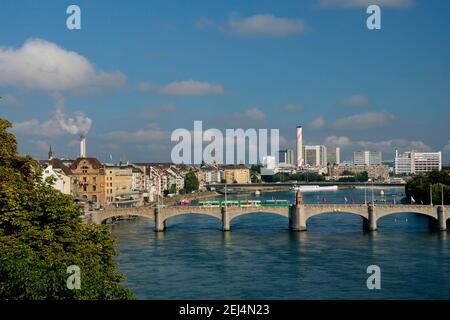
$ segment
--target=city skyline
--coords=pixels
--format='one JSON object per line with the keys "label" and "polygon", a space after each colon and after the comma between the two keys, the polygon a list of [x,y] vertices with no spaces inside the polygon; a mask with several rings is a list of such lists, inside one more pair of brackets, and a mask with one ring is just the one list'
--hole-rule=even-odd
{"label": "city skyline", "polygon": [[[280,149],[295,149],[296,126],[303,125],[303,145],[335,145],[341,148],[341,160],[349,160],[354,151],[366,150],[381,151],[384,159],[392,159],[395,151],[443,151],[443,164],[450,164],[450,89],[448,57],[450,53],[449,29],[446,17],[450,4],[434,1],[433,6],[425,6],[423,1],[381,1],[384,27],[379,31],[369,31],[365,26],[365,5],[339,6],[334,1],[311,1],[299,3],[231,2],[213,6],[203,0],[191,4],[157,2],[157,7],[137,0],[132,7],[119,3],[104,9],[105,2],[79,1],[83,22],[81,31],[69,31],[65,26],[67,1],[56,4],[24,2],[22,11],[17,12],[13,1],[5,1],[0,18],[8,32],[0,41],[0,115],[13,122],[20,152],[45,160],[50,144],[58,157],[76,158],[79,153],[79,134],[87,129],[87,154],[106,162],[111,154],[114,161],[170,161],[170,133],[177,128],[191,128],[194,120],[202,120],[207,128],[280,128]],[[41,72],[39,65],[46,65],[50,73]],[[24,63],[38,57],[31,65]],[[39,24],[25,23],[36,19]],[[47,55],[54,59],[42,59]]]}

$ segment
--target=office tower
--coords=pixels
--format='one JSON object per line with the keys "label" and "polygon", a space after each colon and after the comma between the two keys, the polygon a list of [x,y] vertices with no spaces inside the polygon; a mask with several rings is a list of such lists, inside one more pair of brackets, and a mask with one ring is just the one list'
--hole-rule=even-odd
{"label": "office tower", "polygon": [[279,163],[282,164],[286,164],[287,162],[287,150],[280,150],[279,153]]}
{"label": "office tower", "polygon": [[295,165],[294,154],[294,150],[290,149],[288,149],[287,152],[287,158],[286,163],[289,165],[293,166]]}
{"label": "office tower", "polygon": [[359,151],[353,153],[353,164],[358,165],[378,165],[382,164],[382,156],[381,152],[377,151],[373,152],[374,151]]}
{"label": "office tower", "polygon": [[327,164],[327,149],[325,146],[321,145],[305,145],[303,148],[303,157],[304,165],[312,166],[313,167],[322,166],[326,166]]}
{"label": "office tower", "polygon": [[327,147],[327,165],[328,163],[332,165],[335,164],[340,164],[340,148],[338,147]]}
{"label": "office tower", "polygon": [[394,170],[395,174],[417,174],[429,172],[435,170],[442,170],[442,156],[441,152],[429,152],[425,153],[415,152],[406,152],[401,154],[400,155],[396,149],[394,161]]}

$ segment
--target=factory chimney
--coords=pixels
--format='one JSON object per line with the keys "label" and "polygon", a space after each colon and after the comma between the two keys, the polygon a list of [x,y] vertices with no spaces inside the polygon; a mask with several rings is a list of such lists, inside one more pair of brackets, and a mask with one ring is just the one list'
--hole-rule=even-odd
{"label": "factory chimney", "polygon": [[86,158],[86,139],[84,135],[80,135],[80,158]]}
{"label": "factory chimney", "polygon": [[297,167],[301,167],[303,164],[303,154],[302,135],[302,128],[303,127],[299,126],[297,128]]}

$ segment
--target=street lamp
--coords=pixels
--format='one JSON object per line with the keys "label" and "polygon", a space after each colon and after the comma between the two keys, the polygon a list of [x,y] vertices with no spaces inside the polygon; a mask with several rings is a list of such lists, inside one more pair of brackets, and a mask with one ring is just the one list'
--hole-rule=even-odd
{"label": "street lamp", "polygon": [[365,182],[364,191],[364,204],[367,205],[367,182]]}
{"label": "street lamp", "polygon": [[225,190],[224,197],[225,195],[224,200],[225,200],[224,203],[224,207],[227,207],[227,183],[225,180]]}
{"label": "street lamp", "polygon": [[372,207],[374,204],[374,184],[373,179],[368,179],[368,181],[372,182],[372,199],[371,203],[372,201]]}
{"label": "street lamp", "polygon": [[430,184],[430,204],[431,208],[433,205],[432,190],[433,184]]}

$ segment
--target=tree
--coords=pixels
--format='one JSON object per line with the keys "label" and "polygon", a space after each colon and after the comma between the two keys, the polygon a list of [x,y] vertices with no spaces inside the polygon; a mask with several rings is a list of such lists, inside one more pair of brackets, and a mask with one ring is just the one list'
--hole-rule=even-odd
{"label": "tree", "polygon": [[184,186],[186,193],[190,193],[193,191],[198,191],[199,189],[199,182],[197,177],[194,171],[191,170],[186,174]]}
{"label": "tree", "polygon": [[176,184],[171,184],[170,188],[169,189],[169,193],[172,194],[176,194],[177,192]]}
{"label": "tree", "polygon": [[359,182],[367,182],[369,177],[368,178],[368,173],[369,172],[365,171],[364,172],[356,174],[356,180]]}
{"label": "tree", "polygon": [[256,164],[258,165],[251,165],[250,172],[250,173],[257,174],[255,173],[259,174],[261,173],[261,169],[262,165],[260,164]]}
{"label": "tree", "polygon": [[[61,193],[40,179],[41,170],[37,162],[27,156],[22,157],[17,155],[17,143],[15,137],[6,130],[12,126],[10,122],[0,118],[0,299],[128,299],[133,298],[132,292],[121,285],[124,280],[124,276],[116,273],[112,257],[117,254],[109,227],[103,226],[82,224],[80,208],[74,204],[73,197]],[[71,291],[67,286],[68,273],[66,268],[71,265],[77,265],[81,271],[81,289]]]}
{"label": "tree", "polygon": [[430,187],[432,188],[431,192],[433,196],[433,204],[442,204],[442,187],[444,192],[444,203],[449,205],[450,201],[450,177],[447,172],[443,171],[439,171],[435,170],[424,175],[419,175],[415,176],[407,182],[405,189],[406,194],[408,198],[413,197],[417,203],[430,204]]}

